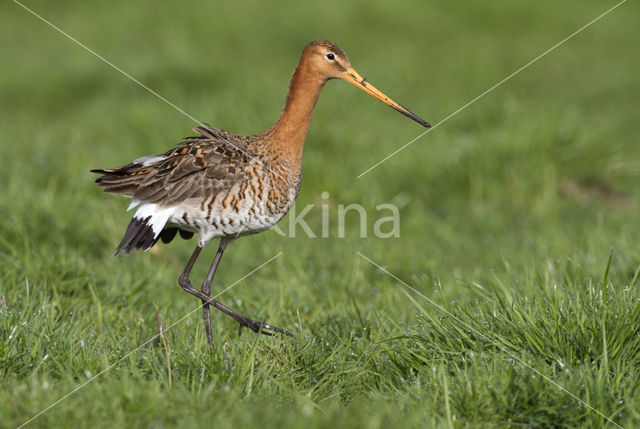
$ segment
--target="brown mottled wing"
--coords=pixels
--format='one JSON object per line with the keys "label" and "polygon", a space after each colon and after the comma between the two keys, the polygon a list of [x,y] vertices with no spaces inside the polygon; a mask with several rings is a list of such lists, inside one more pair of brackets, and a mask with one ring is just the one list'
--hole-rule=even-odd
{"label": "brown mottled wing", "polygon": [[214,128],[196,127],[197,136],[187,138],[178,147],[161,155],[144,157],[118,168],[90,170],[104,175],[95,180],[106,192],[134,198],[141,201],[166,205],[174,205],[190,198],[203,198],[227,190],[244,178],[243,173],[252,155],[246,141],[240,137]]}

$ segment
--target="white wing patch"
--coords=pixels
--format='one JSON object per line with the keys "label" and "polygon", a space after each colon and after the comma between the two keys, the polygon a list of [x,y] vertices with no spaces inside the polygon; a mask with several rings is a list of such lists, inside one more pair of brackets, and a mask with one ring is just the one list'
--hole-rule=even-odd
{"label": "white wing patch", "polygon": [[163,160],[167,157],[163,155],[148,155],[150,156],[145,156],[132,161],[132,164],[140,164],[144,167],[146,167]]}

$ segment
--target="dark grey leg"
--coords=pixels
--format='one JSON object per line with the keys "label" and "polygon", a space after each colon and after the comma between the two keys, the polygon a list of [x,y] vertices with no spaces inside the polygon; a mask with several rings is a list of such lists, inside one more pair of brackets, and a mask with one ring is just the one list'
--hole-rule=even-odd
{"label": "dark grey leg", "polygon": [[[248,318],[232,310],[216,300],[209,299],[204,306],[208,314],[208,309],[209,303],[235,320],[239,323],[239,334],[241,334],[243,326],[255,332],[261,332],[266,335],[273,335],[273,332],[292,336],[289,332],[262,322],[258,322]],[[211,266],[202,288],[202,292],[208,296],[210,296],[211,283],[215,274],[218,265],[223,253],[226,248],[236,238],[222,238],[220,244],[218,251]],[[208,315],[205,315],[205,324],[207,323]],[[208,330],[208,335],[210,334],[210,330]]]}
{"label": "dark grey leg", "polygon": [[210,298],[211,284],[223,253],[226,248],[234,239],[222,239],[213,262],[202,286],[202,290],[198,290],[193,287],[189,278],[189,275],[202,249],[200,246],[197,246],[189,260],[178,281],[179,285],[187,292],[201,299],[203,303],[203,314],[208,342],[212,349],[214,348],[211,329],[209,305],[212,305],[232,318],[239,323],[239,334],[244,326],[255,332],[260,332],[266,335],[272,335],[275,333],[291,336],[293,335],[287,331],[263,322],[258,322],[248,318],[232,310],[216,300]]}
{"label": "dark grey leg", "polygon": [[[218,250],[211,266],[201,288],[202,293],[209,297],[211,292],[211,284],[223,253],[226,248],[233,240],[223,239],[220,242]],[[203,314],[208,344],[213,348],[214,348],[213,344],[210,315],[210,299],[203,300]]]}

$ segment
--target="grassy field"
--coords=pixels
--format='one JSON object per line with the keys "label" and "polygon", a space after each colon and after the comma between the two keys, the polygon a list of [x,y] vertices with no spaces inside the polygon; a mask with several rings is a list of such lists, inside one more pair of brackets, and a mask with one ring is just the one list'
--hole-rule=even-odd
{"label": "grassy field", "polygon": [[[235,323],[214,312],[215,353],[207,347],[198,302],[181,290],[176,281],[196,241],[182,241],[125,257],[110,257],[128,222],[127,201],[99,192],[88,169],[120,165],[139,156],[163,152],[191,133],[193,122],[15,4],[7,1],[0,6],[0,185],[0,427],[15,428],[63,398],[25,427],[267,428],[272,427],[638,427],[640,423],[640,221],[640,108],[637,2],[626,3],[363,177],[357,175],[424,131],[418,125],[344,83],[330,82],[321,96],[304,152],[304,179],[297,207],[315,204],[306,220],[320,236],[323,203],[331,213],[328,238],[284,237],[272,231],[237,241],[227,251],[215,280],[214,294],[236,284],[218,298],[241,312],[291,330],[296,337],[284,339],[237,333]],[[348,2],[242,2],[98,2],[25,0],[25,4],[195,117],[230,131],[251,135],[270,126],[281,109],[290,75],[306,42],[324,37],[340,43],[361,75],[430,122],[436,123],[615,4],[601,1],[531,2],[408,1],[398,5],[379,0]],[[382,239],[371,234],[378,204],[395,204],[401,215],[401,237]],[[344,238],[337,237],[336,206],[360,203],[369,213],[368,238],[359,237],[359,224],[351,219]],[[202,280],[216,250],[207,247],[191,277]],[[156,313],[166,330],[164,339],[138,348],[158,332]],[[281,252],[280,256],[245,279],[239,280]]]}

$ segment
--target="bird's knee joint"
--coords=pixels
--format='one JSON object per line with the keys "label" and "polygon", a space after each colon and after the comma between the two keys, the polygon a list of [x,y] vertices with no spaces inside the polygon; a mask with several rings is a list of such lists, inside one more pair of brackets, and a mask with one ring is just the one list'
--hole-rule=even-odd
{"label": "bird's knee joint", "polygon": [[187,289],[191,287],[190,281],[188,277],[184,276],[180,276],[178,280],[178,284],[184,289]]}

